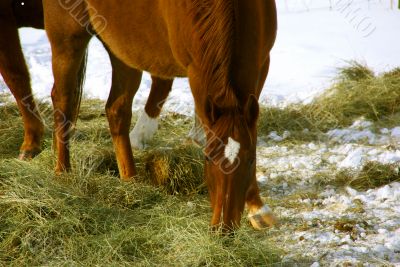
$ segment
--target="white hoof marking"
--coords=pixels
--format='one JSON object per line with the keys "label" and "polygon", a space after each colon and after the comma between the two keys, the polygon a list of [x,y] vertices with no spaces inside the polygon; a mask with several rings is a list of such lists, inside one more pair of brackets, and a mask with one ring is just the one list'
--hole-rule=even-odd
{"label": "white hoof marking", "polygon": [[158,120],[153,118],[149,117],[145,111],[144,110],[136,123],[136,124],[133,130],[131,131],[130,136],[131,145],[133,148],[144,149],[145,145],[146,142],[150,140],[154,135],[156,132],[158,128]]}

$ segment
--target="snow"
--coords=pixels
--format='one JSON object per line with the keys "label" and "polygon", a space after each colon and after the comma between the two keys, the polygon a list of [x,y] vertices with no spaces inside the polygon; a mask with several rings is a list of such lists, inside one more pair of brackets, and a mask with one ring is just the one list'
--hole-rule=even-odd
{"label": "snow", "polygon": [[[325,263],[334,264],[329,266],[341,266],[346,263],[358,264],[363,263],[367,266],[376,266],[370,261],[380,259],[395,265],[400,265],[400,183],[394,182],[382,187],[361,192],[347,186],[344,191],[330,186],[323,188],[316,198],[299,199],[299,203],[306,208],[302,213],[298,208],[274,208],[281,217],[289,217],[292,222],[294,217],[306,222],[310,229],[306,231],[293,230],[288,238],[293,242],[285,241],[285,248],[288,252],[288,258],[292,252],[295,259],[297,251],[301,251],[302,255],[314,259],[324,258]],[[272,186],[270,192],[271,196],[289,196],[299,191],[305,190],[320,182],[315,179],[315,175],[326,173],[332,174],[343,168],[360,169],[366,161],[376,161],[384,163],[391,163],[400,162],[400,150],[389,151],[379,144],[366,144],[359,140],[353,140],[352,144],[344,141],[340,143],[332,138],[325,143],[311,143],[299,146],[290,147],[280,144],[282,140],[271,140],[269,146],[258,147],[258,171],[257,176],[262,186]],[[357,222],[351,233],[343,232],[331,229],[334,222],[345,218],[349,218]],[[358,122],[361,131],[371,126],[370,122]],[[352,211],[357,207],[362,209],[361,216]],[[387,135],[391,135],[392,130],[382,131]],[[355,129],[352,124],[348,129]]]}
{"label": "snow", "polygon": [[[399,42],[397,25],[400,21],[399,11],[388,10],[388,0],[381,3],[377,1],[358,1],[344,13],[340,11],[338,7],[329,10],[329,1],[307,1],[298,1],[294,7],[286,9],[284,1],[277,1],[279,11],[279,28],[277,42],[272,54],[271,69],[266,87],[261,98],[268,103],[275,104],[297,101],[309,101],[324,88],[328,86],[335,73],[335,68],[344,65],[346,61],[354,59],[366,63],[378,72],[387,70],[398,65],[400,55],[397,50]],[[364,37],[364,33],[356,29],[356,24],[366,18],[371,22],[376,29],[369,37]],[[360,9],[355,18],[346,16],[348,10],[353,10]],[[344,2],[348,3],[350,1],[331,1],[335,3]],[[296,3],[296,1],[285,1],[289,3]],[[298,12],[308,10],[311,12]]]}
{"label": "snow", "polygon": [[[336,72],[336,68],[345,65],[349,61],[354,59],[366,63],[379,73],[397,66],[400,61],[398,30],[400,22],[400,12],[389,8],[390,0],[380,1],[358,1],[347,8],[343,8],[344,1],[304,1],[288,0],[277,2],[279,17],[279,28],[276,44],[271,54],[271,64],[270,73],[261,96],[261,103],[280,106],[299,101],[309,101],[329,85]],[[49,99],[52,84],[50,47],[43,31],[28,29],[20,29],[23,47],[31,73],[33,89],[36,97]],[[106,99],[111,85],[111,70],[109,60],[101,43],[97,40],[92,40],[90,44],[87,78],[84,92],[87,97]],[[176,79],[165,109],[179,113],[192,114],[193,110],[193,101],[187,79]],[[139,90],[135,98],[134,109],[141,109],[146,101],[151,83],[150,75],[145,74]],[[376,29],[367,37],[364,28],[371,28]],[[5,85],[0,81],[0,91],[6,91]]]}
{"label": "snow", "polygon": [[268,136],[268,138],[269,138],[275,141],[280,141],[284,140],[284,138],[278,135],[276,131],[272,131]]}
{"label": "snow", "polygon": [[[350,59],[366,63],[376,72],[383,72],[400,65],[399,40],[400,11],[390,9],[389,0],[351,1],[334,1],[288,0],[277,1],[279,16],[279,30],[276,44],[272,52],[270,73],[260,99],[263,105],[283,106],[295,102],[309,102],[330,85],[338,67],[344,66]],[[314,267],[329,265],[340,266],[347,263],[371,266],[390,264],[400,266],[400,183],[392,183],[383,187],[361,192],[349,187],[342,190],[328,186],[318,189],[315,198],[303,198],[298,201],[305,208],[301,212],[297,208],[273,207],[279,217],[302,220],[310,229],[306,230],[290,229],[277,238],[277,243],[282,244],[288,252],[287,257],[296,257],[296,252],[312,259],[310,265]],[[281,198],[313,187],[318,182],[315,177],[321,174],[332,174],[344,168],[360,169],[366,162],[400,163],[400,127],[375,129],[373,123],[360,117],[348,128],[332,130],[326,133],[327,142],[313,142],[296,146],[286,146],[283,141],[290,137],[290,132],[286,131],[282,134],[273,131],[258,143],[257,158],[257,178],[261,185],[267,187],[270,197]],[[53,83],[51,67],[51,50],[45,33],[39,30],[21,29],[20,33],[24,52],[31,75],[33,91],[37,98],[48,100]],[[101,43],[97,40],[91,40],[89,48],[87,73],[84,97],[107,99],[111,82],[111,69],[109,59]],[[193,101],[187,79],[176,79],[164,110],[193,115]],[[134,100],[133,110],[142,110],[152,85],[150,75],[146,72]],[[349,218],[358,221],[353,233],[341,232],[333,229],[332,224],[340,218]],[[9,91],[0,77],[0,93]],[[352,209],[360,206],[364,212],[360,215],[355,214]],[[372,259],[379,259],[378,263],[368,261]],[[346,7],[344,3],[354,3]]]}
{"label": "snow", "polygon": [[[319,244],[319,249],[324,250],[323,247],[336,246],[335,251],[327,256],[338,262],[339,258],[343,263],[351,255],[352,261],[356,263],[364,254],[370,257],[385,258],[390,262],[400,264],[400,217],[395,213],[390,211],[391,205],[381,205],[388,202],[399,208],[400,192],[400,183],[393,183],[382,188],[362,193],[357,192],[352,189],[348,189],[349,195],[338,194],[332,191],[324,192],[319,195],[324,198],[322,203],[323,209],[315,209],[310,212],[304,212],[293,216],[301,217],[305,220],[310,222],[316,219],[323,221],[342,217],[343,215],[350,216],[346,210],[351,207],[356,200],[361,199],[365,213],[364,221],[374,221],[373,229],[368,230],[357,224],[353,231],[354,236],[352,237],[348,234],[337,231],[332,232],[321,224],[314,231],[300,232],[296,233],[295,239],[302,235],[304,239],[302,246],[308,240],[314,244]],[[374,218],[374,214],[382,216],[380,218]],[[387,223],[390,219],[391,223]]]}
{"label": "snow", "polygon": [[[288,230],[291,234],[285,237],[284,247],[288,254],[285,259],[292,257],[296,258],[300,252],[302,257],[308,257],[315,260],[324,260],[322,266],[342,266],[348,264],[355,266],[376,266],[384,263],[389,266],[400,266],[400,183],[396,182],[377,188],[361,192],[347,186],[344,191],[332,186],[320,187],[319,175],[333,175],[342,169],[360,170],[366,162],[373,161],[385,164],[400,163],[400,152],[398,148],[400,127],[378,129],[374,129],[374,124],[364,118],[360,118],[347,128],[334,129],[326,133],[327,140],[323,142],[315,142],[294,146],[286,143],[278,133],[272,132],[263,138],[269,143],[260,143],[257,153],[258,179],[261,185],[270,188],[268,197],[275,198],[292,195],[305,190],[313,190],[318,197],[299,199],[298,203],[303,207],[303,212],[300,208],[275,207],[274,211],[282,218],[290,218],[291,223],[295,218],[306,223],[309,229],[305,231],[296,229]],[[348,232],[333,229],[334,222],[349,218],[356,222],[352,231]],[[354,212],[354,208],[360,210],[360,214]],[[316,261],[313,265],[317,266],[322,262]],[[276,241],[283,240],[279,236]],[[387,145],[393,145],[392,149]]]}
{"label": "snow", "polygon": [[391,137],[400,139],[400,127],[396,127],[392,129],[391,132]]}
{"label": "snow", "polygon": [[347,157],[341,162],[337,165],[341,168],[349,168],[357,166],[360,166],[363,161],[363,156],[365,153],[365,149],[363,148],[357,148],[349,153]]}

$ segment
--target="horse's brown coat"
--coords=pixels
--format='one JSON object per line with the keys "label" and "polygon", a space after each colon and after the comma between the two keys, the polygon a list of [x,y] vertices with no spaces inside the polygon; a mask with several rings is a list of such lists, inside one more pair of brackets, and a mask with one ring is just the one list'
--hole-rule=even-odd
{"label": "horse's brown coat", "polygon": [[[269,53],[274,43],[276,34],[276,9],[274,0],[138,0],[134,1],[120,0],[76,0],[81,10],[88,9],[91,18],[101,15],[107,23],[107,27],[94,28],[115,56],[111,56],[115,75],[107,108],[109,121],[121,177],[126,180],[136,174],[128,136],[132,100],[140,81],[142,70],[148,71],[154,76],[169,80],[177,76],[188,76],[195,102],[196,112],[203,124],[208,136],[206,151],[208,159],[205,169],[213,210],[212,225],[223,224],[226,230],[239,225],[241,216],[246,202],[251,212],[259,210],[263,204],[260,198],[255,175],[255,155],[257,135],[258,99],[268,72],[269,64]],[[90,37],[69,14],[54,0],[44,0],[47,33],[52,44],[55,85],[52,95],[55,108],[61,110],[67,119],[75,117],[70,107],[75,105],[70,92],[76,86],[74,78],[81,63],[83,52]],[[63,125],[60,117],[56,116],[58,159],[57,170],[61,171],[69,168],[68,136],[68,126]],[[242,145],[236,161],[238,167],[228,173],[226,169],[232,168],[223,155],[223,150],[219,149],[221,143],[225,145],[230,137]],[[121,81],[127,86],[119,86]]]}

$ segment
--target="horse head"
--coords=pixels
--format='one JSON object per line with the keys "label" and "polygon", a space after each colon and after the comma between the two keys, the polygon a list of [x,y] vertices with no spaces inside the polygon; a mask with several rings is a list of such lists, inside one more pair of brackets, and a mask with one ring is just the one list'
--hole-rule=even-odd
{"label": "horse head", "polygon": [[213,213],[211,225],[214,226],[222,225],[224,230],[230,230],[239,226],[241,217],[243,212],[251,184],[255,182],[256,162],[256,127],[259,111],[259,107],[257,99],[255,95],[250,95],[244,106],[224,109],[219,107],[209,96],[207,103],[207,113],[206,126],[207,144],[204,152],[206,156],[205,171],[205,175],[210,195]]}

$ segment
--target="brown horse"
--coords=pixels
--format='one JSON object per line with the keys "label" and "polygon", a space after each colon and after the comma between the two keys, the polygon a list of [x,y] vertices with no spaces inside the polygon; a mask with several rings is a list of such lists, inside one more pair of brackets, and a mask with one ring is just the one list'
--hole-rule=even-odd
{"label": "brown horse", "polygon": [[[42,0],[8,0],[0,2],[0,72],[15,98],[24,122],[24,140],[20,150],[19,159],[29,159],[40,153],[41,149],[41,140],[43,135],[44,129],[43,123],[32,95],[29,73],[24,58],[18,33],[18,28],[23,27],[31,27],[39,29],[44,29]],[[161,111],[162,105],[170,92],[172,84],[172,80],[161,80],[154,77],[150,95],[145,107],[144,115],[137,123],[131,139],[136,147],[141,147],[154,133],[156,129],[157,118]],[[146,119],[151,122],[152,128],[142,123]],[[82,87],[81,80],[79,86]]]}
{"label": "brown horse", "polygon": [[5,82],[10,89],[16,100],[24,123],[24,140],[20,150],[20,159],[28,159],[33,157],[39,153],[41,149],[41,140],[43,135],[44,129],[43,123],[37,109],[32,93],[29,73],[24,58],[19,38],[18,31],[18,27],[32,27],[42,29],[44,28],[42,2],[41,0],[2,0],[0,3],[0,72],[3,77]]}
{"label": "brown horse", "polygon": [[106,109],[120,173],[123,180],[128,180],[136,175],[135,167],[129,137],[132,100],[138,88],[143,69],[162,80],[170,80],[174,77],[188,76],[195,102],[195,108],[207,135],[205,174],[208,185],[213,212],[211,226],[222,225],[226,231],[238,226],[246,203],[254,227],[259,228],[273,223],[274,219],[269,208],[262,203],[255,175],[256,165],[257,120],[259,111],[258,100],[268,72],[270,59],[269,54],[275,41],[277,24],[275,0],[254,0],[250,1],[230,0],[144,0],[137,1],[109,0],[44,0],[46,30],[52,47],[55,84],[52,93],[55,115],[56,138],[58,153],[56,171],[61,172],[70,169],[68,144],[70,127],[69,123],[74,117],[76,79],[90,36],[89,31],[82,30],[82,25],[89,25],[87,10],[94,29],[112,52],[110,56],[113,68],[113,82]]}

